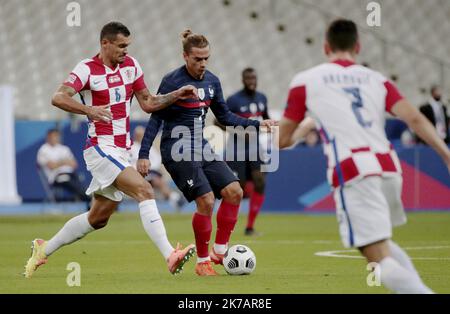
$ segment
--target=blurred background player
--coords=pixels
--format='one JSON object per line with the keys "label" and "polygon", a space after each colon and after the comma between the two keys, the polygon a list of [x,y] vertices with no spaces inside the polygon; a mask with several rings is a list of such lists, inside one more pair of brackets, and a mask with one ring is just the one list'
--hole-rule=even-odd
{"label": "blurred background player", "polygon": [[309,119],[302,124],[302,128],[313,129],[316,122],[320,127],[320,131],[324,138],[326,153],[329,161],[328,180],[335,189],[334,194],[341,237],[345,247],[357,247],[368,261],[378,263],[382,282],[389,289],[398,293],[432,293],[419,276],[408,255],[392,240],[392,227],[407,223],[401,199],[402,182],[401,169],[398,157],[387,138],[384,130],[386,110],[401,119],[440,155],[450,170],[450,151],[429,121],[401,95],[395,86],[379,73],[354,63],[360,51],[360,43],[356,24],[348,20],[338,20],[329,25],[324,48],[329,62],[298,74],[291,83],[285,117],[280,124],[280,147],[289,147],[297,140],[293,137],[300,122],[304,119],[306,111],[309,110],[315,120]]}
{"label": "blurred background player", "polygon": [[[155,138],[163,123],[163,131],[161,149],[163,164],[180,190],[189,202],[196,201],[197,210],[193,217],[192,223],[195,236],[198,259],[195,271],[200,276],[214,276],[218,275],[211,265],[211,260],[217,264],[221,264],[228,245],[229,240],[238,218],[238,212],[243,193],[237,178],[225,162],[218,161],[219,157],[213,152],[209,144],[203,137],[203,132],[207,112],[210,107],[220,123],[226,126],[241,126],[246,127],[253,126],[256,130],[263,126],[272,126],[275,122],[268,120],[260,122],[239,117],[230,112],[223,98],[221,83],[217,77],[207,70],[210,53],[209,42],[205,36],[192,33],[189,29],[182,33],[183,55],[186,64],[166,75],[161,82],[158,93],[168,93],[185,84],[190,84],[196,87],[198,91],[198,99],[188,99],[176,102],[173,106],[159,112],[152,114],[147,126],[146,133],[142,142],[137,169],[143,175],[147,174],[149,169],[149,152]],[[217,214],[217,231],[214,245],[210,253],[208,252],[212,229],[212,216],[216,198],[223,199]],[[183,137],[173,137],[173,132]]]}
{"label": "blurred background player", "polygon": [[[420,107],[420,110],[435,127],[437,132],[441,139],[445,141],[446,143],[450,143],[450,137],[449,126],[450,120],[448,115],[446,106],[442,100],[442,91],[440,86],[436,85],[431,87],[430,94],[430,98],[428,102]],[[419,142],[424,142],[419,138]]]}
{"label": "blurred background player", "polygon": [[[256,219],[264,202],[265,196],[265,188],[266,180],[265,175],[261,170],[261,166],[264,162],[261,157],[261,150],[260,145],[265,143],[267,133],[260,134],[260,137],[256,137],[258,143],[249,143],[250,137],[246,134],[242,134],[238,132],[230,133],[230,137],[235,135],[239,138],[229,139],[227,149],[234,152],[233,156],[237,156],[238,142],[245,142],[245,160],[241,161],[236,158],[231,161],[227,160],[227,163],[240,180],[241,187],[250,199],[248,217],[245,232],[246,235],[255,235],[254,227]],[[242,73],[243,89],[234,94],[227,99],[227,105],[231,112],[241,117],[261,121],[270,119],[268,112],[268,104],[267,97],[262,93],[257,90],[258,81],[256,71],[252,68],[246,68]]]}
{"label": "blurred background player", "polygon": [[[68,221],[56,235],[48,241],[37,239],[32,242],[32,255],[25,267],[25,275],[28,279],[39,266],[46,263],[48,257],[61,247],[81,239],[95,230],[104,228],[122,200],[125,193],[139,203],[140,214],[144,228],[165,259],[171,273],[175,274],[181,271],[184,264],[194,253],[193,244],[182,250],[179,245],[174,249],[167,238],[165,227],[157,207],[151,185],[129,164],[129,150],[131,143],[129,126],[131,99],[135,95],[143,111],[149,113],[165,108],[180,99],[196,97],[195,89],[191,86],[183,87],[165,95],[152,96],[148,90],[144,80],[144,74],[137,60],[128,55],[128,47],[131,43],[130,32],[126,26],[118,22],[110,22],[103,27],[100,36],[101,51],[95,57],[81,61],[54,95],[51,104],[65,111],[87,116],[89,120],[89,132],[84,154],[87,167],[93,177],[86,194],[94,194],[91,210]],[[80,92],[83,105],[71,97]]]}
{"label": "blurred background player", "polygon": [[[77,162],[70,148],[61,144],[61,137],[60,132],[56,129],[52,129],[48,131],[45,144],[40,147],[37,154],[37,163],[44,173],[50,187],[61,188],[73,194],[77,199],[87,203],[87,210],[89,210],[90,197],[86,195],[78,176],[76,170],[78,166]],[[61,200],[57,198],[54,200],[58,201]]]}
{"label": "blurred background player", "polygon": [[[162,174],[162,161],[160,153],[154,146],[152,146],[149,153],[150,169],[148,174],[145,178],[152,186],[155,191],[160,193],[163,199],[169,202],[172,207],[178,212],[181,211],[182,207],[186,201],[182,195],[176,191],[172,190]],[[134,167],[136,167],[142,142],[145,132],[145,127],[139,126],[135,128],[133,135],[133,144],[130,151],[130,164]]]}

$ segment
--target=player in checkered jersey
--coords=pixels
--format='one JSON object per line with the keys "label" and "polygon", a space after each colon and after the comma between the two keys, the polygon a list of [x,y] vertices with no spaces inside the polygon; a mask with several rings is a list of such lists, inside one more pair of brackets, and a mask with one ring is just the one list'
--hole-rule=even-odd
{"label": "player in checkered jersey", "polygon": [[[386,111],[401,119],[440,155],[450,170],[450,151],[444,142],[440,139],[431,123],[401,95],[393,83],[377,72],[356,64],[355,59],[360,50],[360,46],[357,28],[354,22],[346,20],[337,20],[330,25],[327,34],[325,49],[329,62],[298,74],[292,82],[284,118],[280,124],[280,148],[293,145],[297,137],[318,126],[323,138],[325,152],[328,158],[328,179],[333,188],[341,237],[345,247],[356,247],[368,261],[378,263],[381,282],[389,289],[398,293],[432,293],[419,276],[408,255],[392,240],[392,228],[406,223],[406,217],[401,200],[402,180],[400,162],[386,136],[384,129]],[[308,109],[312,118],[303,120]]]}
{"label": "player in checkered jersey", "polygon": [[[116,210],[125,193],[138,201],[142,221],[144,228],[167,262],[169,270],[172,274],[178,274],[182,269],[184,264],[195,252],[195,248],[192,244],[183,249],[179,244],[174,249],[167,238],[166,231],[157,207],[152,187],[129,163],[129,150],[131,146],[129,117],[131,101],[134,95],[143,110],[148,113],[163,109],[179,100],[197,98],[196,89],[192,86],[184,86],[168,94],[154,96],[150,94],[144,81],[144,74],[137,60],[128,55],[127,49],[131,42],[130,33],[126,26],[117,22],[111,22],[103,27],[101,34],[101,52],[91,59],[84,60],[77,65],[68,78],[54,95],[52,101],[53,105],[65,111],[88,116],[89,122],[89,132],[84,153],[84,159],[93,178],[86,194],[95,196],[89,212],[76,217],[67,222],[61,230],[49,241],[37,239],[32,242],[32,255],[25,268],[25,276],[30,278],[38,266],[46,263],[49,256],[61,247],[72,243],[84,237],[91,232],[105,227],[110,217]],[[77,92],[81,97],[83,105],[72,98]]]}

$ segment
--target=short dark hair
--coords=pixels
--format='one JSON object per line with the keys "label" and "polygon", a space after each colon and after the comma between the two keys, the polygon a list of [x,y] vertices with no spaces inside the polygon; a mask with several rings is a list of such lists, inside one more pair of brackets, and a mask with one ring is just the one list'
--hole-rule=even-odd
{"label": "short dark hair", "polygon": [[332,51],[348,51],[353,49],[357,43],[359,38],[357,26],[353,21],[349,20],[342,19],[338,19],[331,23],[327,31],[326,38],[329,44]]}
{"label": "short dark hair", "polygon": [[111,22],[105,25],[104,25],[101,31],[100,38],[100,40],[107,39],[111,41],[115,40],[118,34],[121,34],[125,36],[125,37],[129,37],[131,33],[130,32],[128,28],[123,24],[119,22]]}
{"label": "short dark hair", "polygon": [[435,84],[433,85],[432,85],[430,89],[430,93],[432,94],[437,90],[441,89],[440,85],[436,84]]}
{"label": "short dark hair", "polygon": [[256,70],[254,68],[248,67],[249,68],[245,68],[242,72],[242,77],[245,77],[243,76],[249,73],[256,73]]}
{"label": "short dark hair", "polygon": [[54,128],[51,129],[47,131],[47,136],[48,136],[54,133],[60,134],[60,131],[58,129]]}

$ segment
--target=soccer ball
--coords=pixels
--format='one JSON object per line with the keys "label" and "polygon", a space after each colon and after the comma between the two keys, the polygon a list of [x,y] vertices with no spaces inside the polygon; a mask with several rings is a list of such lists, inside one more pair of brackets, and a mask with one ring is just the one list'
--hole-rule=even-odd
{"label": "soccer ball", "polygon": [[223,263],[225,269],[228,274],[233,275],[249,275],[255,270],[256,266],[256,258],[254,252],[248,247],[244,245],[234,245],[228,249],[224,256]]}

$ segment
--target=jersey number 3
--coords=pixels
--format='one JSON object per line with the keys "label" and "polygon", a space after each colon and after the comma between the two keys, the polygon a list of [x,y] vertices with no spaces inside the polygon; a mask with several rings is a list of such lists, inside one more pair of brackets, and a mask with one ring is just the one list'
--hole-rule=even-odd
{"label": "jersey number 3", "polygon": [[369,128],[372,126],[372,122],[365,121],[362,115],[361,110],[364,106],[363,102],[359,88],[344,88],[344,91],[352,97],[352,109],[358,122],[361,126],[365,128]]}

